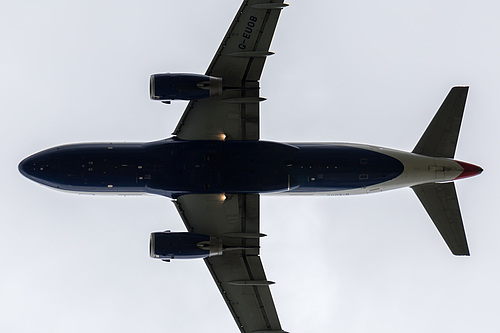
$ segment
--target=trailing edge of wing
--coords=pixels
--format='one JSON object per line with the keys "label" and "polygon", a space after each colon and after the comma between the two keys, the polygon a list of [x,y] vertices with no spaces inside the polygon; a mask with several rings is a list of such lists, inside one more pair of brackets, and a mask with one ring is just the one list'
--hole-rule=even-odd
{"label": "trailing edge of wing", "polygon": [[413,186],[412,188],[424,207],[451,251],[455,255],[469,256],[469,251],[467,241],[454,183],[432,183]]}
{"label": "trailing edge of wing", "polygon": [[220,292],[241,332],[246,333],[264,332],[287,333],[282,331],[269,286],[272,282],[267,280],[261,260],[259,256],[259,239],[261,235],[259,231],[259,194],[187,194],[180,197],[174,202],[188,230],[192,232],[215,236],[222,239],[224,245],[239,248],[249,248],[244,250],[235,250],[225,251],[223,255],[206,258],[205,262]]}
{"label": "trailing edge of wing", "polygon": [[269,49],[279,17],[281,9],[287,5],[281,0],[244,0],[205,73],[222,79],[223,91],[221,95],[206,99],[190,101],[173,134],[183,140],[260,140],[260,108],[259,103],[264,100],[259,94],[260,90],[259,82],[267,56],[272,55]]}

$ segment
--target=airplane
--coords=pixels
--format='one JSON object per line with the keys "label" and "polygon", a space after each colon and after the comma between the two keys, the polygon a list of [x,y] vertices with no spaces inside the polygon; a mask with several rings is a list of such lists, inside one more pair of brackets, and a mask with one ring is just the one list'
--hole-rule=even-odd
{"label": "airplane", "polygon": [[230,26],[205,74],[179,73],[152,74],[150,78],[150,99],[168,104],[176,100],[189,102],[171,138],[145,143],[89,143],[62,145],[33,154],[19,163],[19,172],[29,179],[55,189],[79,193],[110,194],[153,194],[172,198],[188,232],[153,232],[150,238],[150,257],[163,260],[203,258],[241,333],[260,332],[283,332],[270,290],[271,281],[266,277],[259,254],[260,238],[265,236],[259,226],[260,194],[304,195],[308,194],[337,196],[375,193],[409,186],[415,192],[449,248],[454,255],[469,256],[469,251],[455,187],[454,181],[477,175],[484,171],[481,167],[454,159],[460,129],[469,87],[458,86],[451,89],[412,152],[352,143],[281,143],[261,140],[259,131],[260,119],[260,79],[266,58],[273,54],[269,49],[281,10],[288,6],[281,0],[244,0]]}

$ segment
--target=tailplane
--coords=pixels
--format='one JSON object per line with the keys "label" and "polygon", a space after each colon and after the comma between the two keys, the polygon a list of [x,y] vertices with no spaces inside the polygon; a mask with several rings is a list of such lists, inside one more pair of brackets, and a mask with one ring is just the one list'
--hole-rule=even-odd
{"label": "tailplane", "polygon": [[[469,250],[454,183],[430,183],[412,186],[413,190],[421,202],[448,246],[454,255],[469,256]],[[416,154],[432,157],[454,158],[457,143],[469,87],[453,87],[447,96],[436,114],[412,152]],[[463,174],[455,179],[463,178],[483,172],[481,168],[467,163],[455,161],[464,168]]]}
{"label": "tailplane", "polygon": [[434,157],[454,158],[457,143],[464,110],[469,87],[459,87],[453,87],[447,96],[433,119],[422,136],[412,152],[417,154]]}
{"label": "tailplane", "polygon": [[469,256],[469,251],[463,223],[461,215],[457,196],[454,183],[432,183],[413,186],[413,190],[421,202],[448,246],[454,255]]}

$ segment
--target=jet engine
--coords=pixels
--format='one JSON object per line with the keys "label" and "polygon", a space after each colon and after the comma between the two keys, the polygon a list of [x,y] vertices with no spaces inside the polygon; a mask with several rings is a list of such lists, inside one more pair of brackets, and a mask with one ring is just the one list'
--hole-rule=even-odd
{"label": "jet engine", "polygon": [[153,74],[150,78],[150,97],[152,100],[167,101],[166,103],[171,100],[195,100],[207,98],[222,94],[222,79],[220,78],[197,74],[179,73],[165,73],[163,74]]}
{"label": "jet engine", "polygon": [[201,234],[186,232],[170,232],[156,232],[151,234],[150,243],[150,257],[167,261],[171,259],[189,259],[204,258],[223,254],[223,248],[221,240],[217,238]]}

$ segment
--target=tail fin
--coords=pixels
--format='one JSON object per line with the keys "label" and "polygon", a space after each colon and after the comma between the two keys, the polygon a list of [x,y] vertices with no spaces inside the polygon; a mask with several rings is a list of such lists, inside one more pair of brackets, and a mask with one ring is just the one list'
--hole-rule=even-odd
{"label": "tail fin", "polygon": [[447,96],[436,114],[412,152],[417,154],[434,157],[442,157],[453,158],[455,153],[457,143],[464,110],[469,87],[453,87]]}
{"label": "tail fin", "polygon": [[[468,246],[454,183],[429,183],[411,187],[421,202],[448,246],[454,255],[469,256]],[[454,158],[468,91],[468,87],[453,87],[445,99],[438,111],[415,147],[412,153],[433,157]]]}

